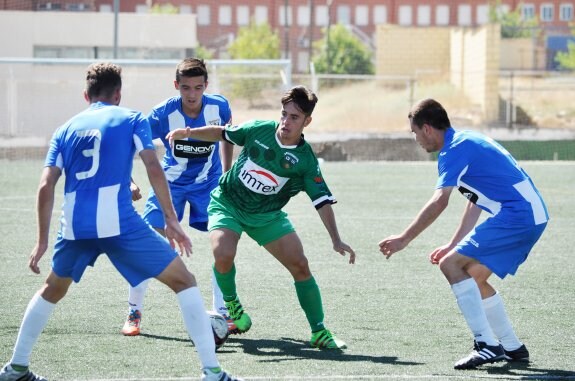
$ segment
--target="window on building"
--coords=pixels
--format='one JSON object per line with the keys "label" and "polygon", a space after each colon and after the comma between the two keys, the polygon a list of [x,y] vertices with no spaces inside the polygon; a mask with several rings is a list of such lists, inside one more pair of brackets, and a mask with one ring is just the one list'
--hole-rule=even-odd
{"label": "window on building", "polygon": [[489,5],[487,4],[482,4],[477,6],[476,11],[476,24],[479,25],[483,25],[488,23],[489,21]]}
{"label": "window on building", "polygon": [[351,11],[349,6],[345,5],[341,5],[337,7],[337,20],[336,18],[337,23],[345,25],[350,25],[351,23]]}
{"label": "window on building", "polygon": [[399,14],[398,12],[399,19],[398,21],[399,25],[408,26],[408,25],[412,25],[412,7],[409,5],[403,5],[399,6]]}
{"label": "window on building", "polygon": [[357,5],[355,9],[355,25],[360,26],[367,26],[369,23],[369,7],[366,5]]}
{"label": "window on building", "polygon": [[310,10],[309,6],[305,5],[303,6],[298,6],[297,9],[297,25],[300,26],[309,26],[310,24]]}
{"label": "window on building", "polygon": [[227,5],[223,5],[218,7],[218,24],[221,25],[231,25],[232,23],[232,10],[231,6]]}
{"label": "window on building", "polygon": [[327,26],[328,22],[328,7],[325,5],[318,5],[315,9],[315,25],[318,26]]}
{"label": "window on building", "polygon": [[88,11],[90,10],[90,6],[88,4],[80,3],[69,3],[65,5],[65,9],[68,11],[77,12]]}
{"label": "window on building", "polygon": [[449,25],[450,21],[450,10],[448,5],[439,5],[436,7],[435,20],[435,24],[439,26],[442,26]]}
{"label": "window on building", "polygon": [[37,4],[37,10],[50,10],[48,11],[57,10],[61,10],[62,8],[62,4],[60,3],[56,3],[49,2],[45,3],[41,3]]}
{"label": "window on building", "polygon": [[249,6],[245,5],[238,5],[236,9],[236,21],[237,25],[241,26],[245,26],[249,24],[250,19],[249,10]]}
{"label": "window on building", "polygon": [[471,25],[471,6],[466,4],[462,4],[458,6],[458,25],[463,26],[467,26]]}
{"label": "window on building", "polygon": [[554,17],[554,9],[553,4],[547,3],[545,3],[540,5],[540,15],[541,21],[545,22],[549,22],[553,21]]}
{"label": "window on building", "polygon": [[256,24],[267,24],[268,22],[268,7],[266,6],[256,6],[255,9],[254,17]]}
{"label": "window on building", "polygon": [[560,20],[563,21],[573,21],[574,17],[574,9],[573,4],[570,4],[564,3],[560,5]]}
{"label": "window on building", "polygon": [[431,7],[428,5],[419,5],[417,8],[417,25],[419,25],[426,26],[431,24]]}
{"label": "window on building", "polygon": [[[287,6],[287,10],[285,6],[280,6],[279,9],[279,24],[282,26],[286,26],[292,25],[292,13],[291,6]],[[286,18],[287,20],[287,25],[286,22]]]}
{"label": "window on building", "polygon": [[384,5],[375,5],[373,9],[373,22],[375,25],[382,24],[386,24],[387,22],[387,7]]}
{"label": "window on building", "polygon": [[531,20],[535,18],[535,5],[531,3],[524,3],[521,5],[521,9],[520,11],[522,20],[526,21],[527,20]]}
{"label": "window on building", "polygon": [[190,14],[192,13],[192,9],[191,5],[186,4],[182,4],[180,5],[179,6],[179,13],[182,14]]}
{"label": "window on building", "polygon": [[100,4],[99,9],[100,12],[105,13],[109,13],[113,12],[113,8],[111,4]]}
{"label": "window on building", "polygon": [[208,5],[198,5],[197,10],[197,24],[201,26],[206,26],[211,24],[211,13],[210,6]]}

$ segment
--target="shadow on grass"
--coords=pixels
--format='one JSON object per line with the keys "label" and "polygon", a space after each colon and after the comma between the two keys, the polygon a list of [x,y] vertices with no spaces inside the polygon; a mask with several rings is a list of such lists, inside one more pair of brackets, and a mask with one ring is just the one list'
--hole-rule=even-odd
{"label": "shadow on grass", "polygon": [[171,337],[167,336],[157,335],[144,333],[140,333],[140,335],[139,336],[152,339],[163,340],[167,341],[184,342],[193,345],[192,341],[188,338]]}
{"label": "shadow on grass", "polygon": [[575,380],[575,370],[547,369],[537,368],[535,363],[515,362],[507,363],[500,367],[493,366],[485,370],[491,375],[508,376],[513,376],[513,379],[526,380]]}
{"label": "shadow on grass", "polygon": [[227,344],[218,351],[224,353],[227,351],[231,352],[233,348],[241,348],[245,354],[264,357],[259,361],[264,362],[279,362],[306,359],[330,361],[355,361],[399,365],[422,365],[422,363],[407,361],[400,361],[397,357],[389,356],[371,356],[359,354],[354,354],[352,350],[321,350],[309,347],[309,342],[290,338],[282,337],[281,340],[259,339],[233,338],[228,339]]}

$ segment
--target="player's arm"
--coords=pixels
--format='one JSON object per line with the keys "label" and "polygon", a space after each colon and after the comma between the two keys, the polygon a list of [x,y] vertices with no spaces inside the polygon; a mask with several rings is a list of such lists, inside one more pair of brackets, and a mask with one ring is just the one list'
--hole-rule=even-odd
{"label": "player's arm", "polygon": [[331,204],[326,204],[316,210],[318,213],[325,227],[329,234],[332,241],[334,251],[340,253],[343,257],[347,251],[350,255],[349,262],[351,264],[355,263],[355,252],[351,247],[341,240],[338,230],[337,226],[334,212]]}
{"label": "player's arm", "polygon": [[30,256],[29,263],[29,267],[34,273],[39,274],[40,270],[38,264],[48,247],[50,225],[54,202],[55,187],[62,173],[60,168],[56,166],[44,167],[40,180],[37,196],[37,217],[38,231],[37,242]]}
{"label": "player's arm", "polygon": [[197,140],[213,142],[223,140],[223,136],[224,126],[217,126],[207,126],[195,128],[191,128],[189,127],[177,129],[170,131],[166,136],[167,141],[168,139],[170,145],[173,146],[174,139],[176,140],[188,138],[192,138]]}
{"label": "player's arm", "polygon": [[456,229],[451,239],[448,243],[433,250],[429,255],[430,262],[433,264],[438,264],[441,258],[450,252],[476,225],[482,210],[469,200],[463,213],[460,223]]}
{"label": "player's arm", "polygon": [[445,209],[448,205],[450,195],[452,191],[453,187],[445,187],[436,190],[433,195],[420,211],[412,222],[401,234],[388,237],[379,242],[380,251],[388,258],[393,254],[403,249],[414,239],[433,223],[437,218]]}
{"label": "player's arm", "polygon": [[164,234],[174,248],[177,241],[181,255],[185,253],[189,256],[192,252],[192,244],[190,240],[183,231],[180,225],[174,208],[171,199],[170,191],[161,165],[157,157],[155,150],[149,149],[143,149],[139,154],[146,168],[149,180],[151,185],[160,204],[164,217],[166,225]]}

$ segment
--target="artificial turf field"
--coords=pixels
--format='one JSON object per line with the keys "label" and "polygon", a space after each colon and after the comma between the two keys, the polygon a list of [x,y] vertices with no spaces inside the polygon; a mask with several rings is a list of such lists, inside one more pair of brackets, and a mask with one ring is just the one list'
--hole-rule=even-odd
{"label": "artificial turf field", "polygon": [[[236,264],[239,295],[254,324],[248,334],[231,337],[218,354],[222,365],[232,373],[253,380],[459,380],[482,379],[524,380],[575,380],[575,227],[575,162],[521,162],[547,201],[551,217],[546,231],[516,275],[502,281],[494,276],[493,285],[500,291],[516,331],[529,348],[532,360],[529,365],[498,363],[470,371],[453,371],[453,363],[471,350],[472,339],[448,285],[437,267],[428,263],[427,253],[448,241],[458,223],[465,199],[454,192],[448,210],[406,249],[387,260],[378,252],[378,241],[402,230],[430,197],[434,189],[436,170],[434,162],[327,162],[321,165],[324,175],[338,202],[334,207],[342,239],[353,247],[358,255],[355,266],[332,251],[330,239],[307,196],[300,194],[285,207],[301,238],[313,273],[322,291],[327,327],[349,344],[342,354],[308,348],[309,330],[305,316],[300,309],[290,275],[274,258],[244,235],[240,243]],[[153,281],[146,297],[140,337],[123,337],[119,332],[127,311],[127,284],[103,255],[94,267],[87,270],[81,282],[72,286],[67,296],[60,302],[32,354],[31,369],[51,380],[190,380],[199,378],[199,361],[184,329],[176,299],[166,287]],[[49,271],[51,251],[47,252],[41,263],[42,275],[36,276],[27,267],[27,260],[36,238],[35,195],[42,162],[34,160],[8,161],[0,161],[0,230],[0,362],[8,361],[26,305]],[[207,236],[187,228],[194,245],[194,255],[184,261],[196,275],[206,303],[211,310],[210,270],[212,261]],[[134,175],[146,198],[148,187],[142,164],[136,160]],[[51,238],[55,238],[61,201],[63,180],[59,182]],[[145,200],[140,200],[136,207],[142,211]]]}

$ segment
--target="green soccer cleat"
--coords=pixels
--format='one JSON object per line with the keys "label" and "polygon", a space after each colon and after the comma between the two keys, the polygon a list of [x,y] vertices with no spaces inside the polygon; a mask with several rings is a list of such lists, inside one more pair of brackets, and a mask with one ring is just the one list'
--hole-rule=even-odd
{"label": "green soccer cleat", "polygon": [[234,300],[225,302],[226,307],[228,310],[229,316],[235,324],[236,328],[236,333],[245,333],[250,329],[252,324],[251,319],[248,314],[244,310],[242,305],[237,296]]}
{"label": "green soccer cleat", "polygon": [[327,329],[324,329],[313,333],[310,342],[311,346],[316,348],[323,349],[339,349],[339,350],[347,348],[347,345],[341,340],[340,340]]}

